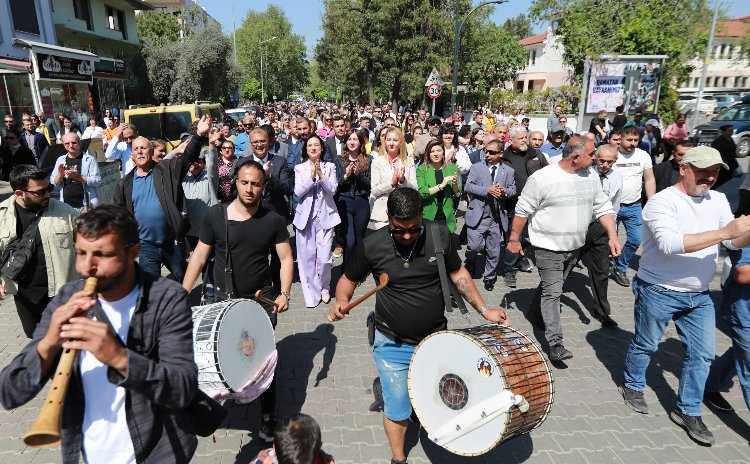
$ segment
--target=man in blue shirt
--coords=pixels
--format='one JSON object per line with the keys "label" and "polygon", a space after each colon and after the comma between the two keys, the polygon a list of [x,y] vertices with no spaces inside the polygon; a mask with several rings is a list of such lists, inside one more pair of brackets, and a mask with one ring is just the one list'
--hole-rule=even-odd
{"label": "man in blue shirt", "polygon": [[181,181],[192,163],[199,159],[201,146],[208,142],[206,137],[211,123],[210,117],[203,115],[196,129],[196,136],[191,139],[182,155],[156,163],[153,158],[153,144],[144,137],[138,137],[132,143],[132,158],[135,168],[119,181],[116,188],[113,202],[128,209],[137,219],[140,245],[139,264],[142,269],[153,274],[160,275],[162,263],[167,266],[175,280],[182,282],[186,267],[186,255],[184,240],[189,227],[186,204]]}
{"label": "man in blue shirt", "polygon": [[255,121],[253,117],[248,114],[243,120],[243,125],[245,132],[241,133],[237,135],[234,141],[235,149],[235,158],[239,158],[243,156],[243,154],[249,147],[250,137],[250,133],[255,126]]}
{"label": "man in blue shirt", "polygon": [[566,143],[563,142],[565,135],[565,127],[559,124],[555,124],[549,134],[548,138],[549,142],[541,146],[540,151],[545,154],[550,164],[555,164],[562,159],[562,153]]}
{"label": "man in blue shirt", "polygon": [[720,357],[714,361],[709,372],[704,395],[704,402],[717,410],[730,412],[734,409],[719,392],[729,388],[735,375],[738,376],[746,404],[750,408],[750,246],[739,250],[727,250],[733,266],[730,276],[724,286],[721,309],[721,315],[729,325],[729,334],[734,344]]}

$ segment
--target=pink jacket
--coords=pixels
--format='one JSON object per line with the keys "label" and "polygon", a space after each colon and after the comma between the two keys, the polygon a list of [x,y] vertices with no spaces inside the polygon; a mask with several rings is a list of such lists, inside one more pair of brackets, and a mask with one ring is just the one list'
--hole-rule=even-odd
{"label": "pink jacket", "polygon": [[[309,160],[295,166],[294,171],[294,193],[297,197],[298,201],[293,222],[295,228],[301,230],[305,228],[311,220],[317,219],[324,229],[330,229],[337,225],[341,222],[333,196],[337,192],[338,182],[334,163],[320,161],[323,178],[314,182],[311,177],[311,164]],[[313,214],[313,207],[318,212],[317,217]]]}
{"label": "pink jacket", "polygon": [[689,132],[687,124],[683,124],[683,126],[679,127],[673,123],[667,127],[663,135],[663,139],[665,139],[668,143],[673,144],[680,140],[685,140],[689,138]]}

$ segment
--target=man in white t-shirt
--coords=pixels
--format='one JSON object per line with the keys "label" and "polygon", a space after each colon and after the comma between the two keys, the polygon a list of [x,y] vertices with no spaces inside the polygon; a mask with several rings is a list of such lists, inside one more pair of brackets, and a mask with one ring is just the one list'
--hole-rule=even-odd
{"label": "man in white t-shirt", "polygon": [[[76,221],[76,269],[84,278],[97,277],[96,297],[83,289],[85,284],[81,279],[64,285],[46,308],[29,344],[0,373],[0,400],[5,408],[14,408],[25,404],[41,391],[53,372],[59,355],[63,349],[77,349],[79,353],[65,399],[62,424],[62,463],[79,463],[82,456],[86,463],[128,464],[139,462],[177,463],[189,462],[197,447],[197,440],[186,409],[198,391],[197,372],[193,356],[192,319],[186,291],[174,281],[144,272],[136,262],[140,250],[138,228],[135,218],[124,208],[111,204],[105,204],[83,213]],[[97,320],[86,317],[93,310]],[[100,305],[98,316],[94,307],[97,301]]]}
{"label": "man in white t-shirt", "polygon": [[626,274],[630,261],[635,254],[642,240],[642,210],[641,201],[642,191],[644,187],[648,198],[655,194],[656,187],[652,161],[650,155],[637,147],[639,143],[640,134],[638,128],[634,126],[623,127],[618,159],[612,169],[620,174],[622,181],[621,201],[620,208],[617,214],[617,224],[623,223],[626,231],[627,239],[623,246],[622,253],[617,259],[610,275],[617,284],[624,286],[629,286],[630,282]]}
{"label": "man in white t-shirt", "polygon": [[643,212],[644,230],[643,252],[638,272],[633,281],[635,324],[635,332],[625,359],[624,383],[621,391],[626,403],[638,413],[648,414],[648,407],[643,396],[646,380],[646,372],[652,355],[657,349],[668,324],[673,320],[686,351],[681,374],[676,407],[670,414],[670,419],[685,430],[694,440],[707,445],[714,444],[714,438],[701,419],[701,404],[710,366],[715,354],[715,312],[708,285],[715,274],[720,243],[733,250],[750,245],[750,216],[734,219],[725,195],[710,189],[715,182],[721,168],[728,169],[716,149],[701,146],[690,149],[681,162],[679,183],[660,192],[650,199]]}
{"label": "man in white t-shirt", "polygon": [[540,283],[533,298],[529,312],[530,318],[543,323],[545,330],[545,336],[550,346],[549,357],[551,361],[561,361],[574,357],[562,344],[563,337],[560,319],[560,301],[564,280],[576,262],[579,249],[584,245],[589,224],[597,219],[606,231],[611,256],[619,256],[620,244],[616,233],[612,205],[603,189],[600,180],[590,169],[595,151],[594,143],[576,135],[569,140],[557,165],[549,165],[535,172],[527,180],[516,206],[506,252],[522,255],[520,235],[528,221],[529,240],[534,248]]}

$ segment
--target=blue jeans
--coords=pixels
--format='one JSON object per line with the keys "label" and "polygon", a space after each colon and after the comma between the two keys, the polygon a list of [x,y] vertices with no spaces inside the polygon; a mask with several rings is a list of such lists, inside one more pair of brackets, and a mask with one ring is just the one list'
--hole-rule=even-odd
{"label": "blue jeans", "polygon": [[179,283],[183,281],[186,269],[186,256],[184,240],[177,241],[173,240],[168,240],[161,244],[149,241],[140,240],[141,249],[139,255],[139,264],[142,269],[158,276],[161,276],[161,265],[164,264],[172,274],[173,278]]}
{"label": "blue jeans", "polygon": [[626,272],[630,261],[635,254],[642,241],[642,207],[639,202],[629,206],[621,206],[617,215],[617,224],[623,223],[626,231],[627,240],[622,249],[621,255],[616,260],[615,265],[618,271]]}
{"label": "blue jeans", "polygon": [[624,386],[636,391],[643,391],[645,387],[647,369],[652,355],[656,350],[669,322],[674,321],[682,343],[686,350],[683,362],[679,385],[677,408],[685,414],[691,416],[700,416],[703,396],[710,365],[714,358],[715,346],[715,320],[714,307],[708,291],[702,292],[678,292],[658,285],[647,283],[636,276],[632,281],[632,287],[635,298],[635,334],[629,346],[625,361]]}
{"label": "blue jeans", "polygon": [[721,356],[715,360],[711,366],[706,386],[706,390],[717,392],[729,388],[734,376],[737,374],[746,404],[750,408],[750,313],[745,305],[725,305],[722,316],[726,319],[730,326],[730,335],[733,345]]}
{"label": "blue jeans", "polygon": [[373,348],[373,356],[381,381],[384,404],[384,413],[387,418],[395,422],[406,420],[410,417],[412,410],[408,389],[408,371],[411,359],[416,347],[411,345],[394,342],[380,332],[376,330]]}

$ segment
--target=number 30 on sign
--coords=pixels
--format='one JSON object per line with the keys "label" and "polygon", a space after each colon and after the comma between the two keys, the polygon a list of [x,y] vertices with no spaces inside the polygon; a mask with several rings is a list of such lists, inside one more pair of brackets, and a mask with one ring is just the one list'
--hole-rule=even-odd
{"label": "number 30 on sign", "polygon": [[435,83],[432,84],[427,87],[427,96],[433,99],[437,99],[441,95],[442,91],[439,85]]}

